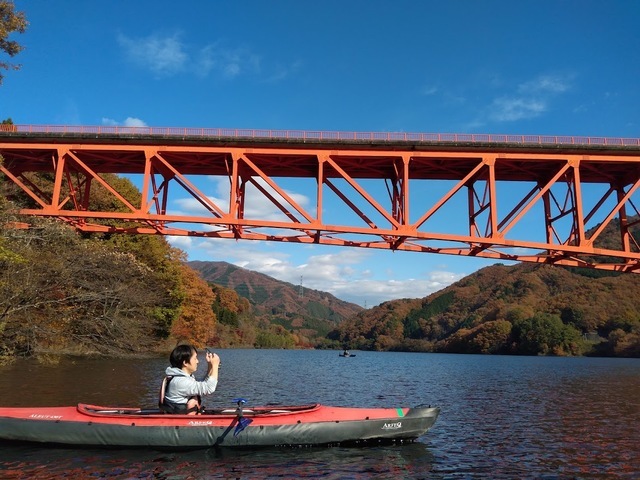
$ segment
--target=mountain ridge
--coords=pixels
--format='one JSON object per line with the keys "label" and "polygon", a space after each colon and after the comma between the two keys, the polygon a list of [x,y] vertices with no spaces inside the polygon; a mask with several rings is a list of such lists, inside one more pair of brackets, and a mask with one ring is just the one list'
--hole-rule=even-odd
{"label": "mountain ridge", "polygon": [[327,292],[296,286],[288,282],[278,280],[265,274],[246,269],[223,261],[188,261],[187,265],[198,272],[204,280],[236,291],[238,295],[249,300],[257,317],[269,319],[291,330],[312,330],[323,336],[345,320],[363,310],[359,305],[344,301]]}

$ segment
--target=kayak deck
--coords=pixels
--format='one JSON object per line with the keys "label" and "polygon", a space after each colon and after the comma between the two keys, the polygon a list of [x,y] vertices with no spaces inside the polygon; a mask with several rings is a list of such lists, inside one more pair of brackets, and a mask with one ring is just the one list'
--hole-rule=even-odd
{"label": "kayak deck", "polygon": [[[159,415],[163,417],[171,416],[184,417],[184,414],[172,414],[166,413],[157,408],[153,409],[129,408],[128,407],[120,408],[108,407],[85,404],[78,404],[77,409],[79,413],[91,416],[112,416],[116,415],[133,416],[150,416]],[[271,415],[293,414],[308,413],[318,409],[322,406],[316,403],[307,405],[297,406],[263,406],[242,408],[242,415],[248,417]],[[227,418],[231,418],[237,416],[240,411],[239,408],[228,408],[206,408],[196,416],[201,416]]]}

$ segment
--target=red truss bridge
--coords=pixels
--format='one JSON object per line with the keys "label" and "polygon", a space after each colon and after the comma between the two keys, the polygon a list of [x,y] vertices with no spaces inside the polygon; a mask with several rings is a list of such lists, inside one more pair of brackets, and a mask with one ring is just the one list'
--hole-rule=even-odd
{"label": "red truss bridge", "polygon": [[[59,218],[83,232],[147,234],[289,242],[447,254],[635,272],[640,271],[640,247],[633,233],[639,220],[637,191],[640,184],[640,139],[515,135],[431,134],[134,127],[3,125],[0,134],[0,182],[9,182],[8,191],[20,189],[30,202],[20,211],[21,215]],[[111,197],[114,212],[95,208],[89,200],[96,191]],[[117,178],[125,176],[138,186],[142,196],[134,199]],[[52,183],[46,188],[34,180],[36,173],[48,173]],[[604,230],[615,232],[616,242],[600,241]]]}

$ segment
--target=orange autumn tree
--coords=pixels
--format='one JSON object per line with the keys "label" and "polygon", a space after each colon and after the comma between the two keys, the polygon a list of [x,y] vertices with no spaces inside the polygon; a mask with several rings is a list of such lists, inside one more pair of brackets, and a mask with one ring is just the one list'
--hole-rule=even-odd
{"label": "orange autumn tree", "polygon": [[180,342],[188,342],[198,348],[205,346],[215,336],[216,316],[212,309],[212,304],[214,300],[214,294],[208,284],[192,269],[183,264],[180,269],[181,280],[184,296],[178,318],[174,321],[171,331],[173,337]]}

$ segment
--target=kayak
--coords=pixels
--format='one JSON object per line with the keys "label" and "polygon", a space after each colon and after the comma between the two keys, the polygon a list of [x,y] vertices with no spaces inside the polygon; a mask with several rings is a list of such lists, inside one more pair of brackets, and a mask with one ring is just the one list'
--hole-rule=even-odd
{"label": "kayak", "polygon": [[0,408],[0,440],[88,446],[178,448],[304,446],[364,445],[374,443],[412,441],[424,434],[432,427],[440,412],[440,408],[422,405],[414,408],[358,408],[327,406],[323,405],[243,407],[239,402],[238,407],[223,409],[206,409],[199,415],[168,414],[156,409],[118,408],[81,404],[76,406]]}
{"label": "kayak", "polygon": [[354,357],[357,355],[355,354],[339,354],[340,357]]}

